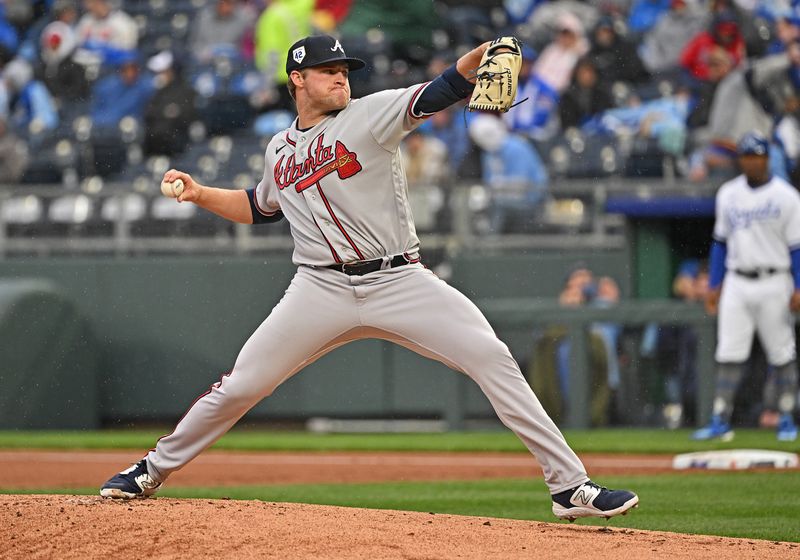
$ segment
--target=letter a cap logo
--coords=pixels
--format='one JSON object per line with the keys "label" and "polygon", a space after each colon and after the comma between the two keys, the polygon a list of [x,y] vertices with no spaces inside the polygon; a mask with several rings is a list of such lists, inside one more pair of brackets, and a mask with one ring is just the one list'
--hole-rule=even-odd
{"label": "letter a cap logo", "polygon": [[363,68],[365,64],[363,60],[347,56],[341,43],[337,38],[329,35],[316,35],[303,38],[294,43],[288,50],[286,64],[286,73],[289,74],[293,71],[298,71],[310,67],[333,63],[345,63],[351,71]]}

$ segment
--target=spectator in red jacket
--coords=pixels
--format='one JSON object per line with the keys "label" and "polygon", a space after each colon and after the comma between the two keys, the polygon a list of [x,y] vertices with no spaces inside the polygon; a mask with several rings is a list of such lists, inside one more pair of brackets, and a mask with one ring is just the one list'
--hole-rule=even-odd
{"label": "spectator in red jacket", "polygon": [[687,44],[681,55],[681,66],[693,77],[699,80],[708,80],[710,76],[710,70],[709,66],[710,54],[714,49],[720,47],[730,54],[734,61],[734,66],[738,66],[746,54],[745,43],[737,22],[731,13],[722,13],[716,15],[709,29],[699,34]]}

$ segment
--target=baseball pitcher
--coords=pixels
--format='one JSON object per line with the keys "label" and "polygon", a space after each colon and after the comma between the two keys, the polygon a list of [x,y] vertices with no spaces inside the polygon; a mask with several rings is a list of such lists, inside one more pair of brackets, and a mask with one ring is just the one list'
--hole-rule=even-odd
{"label": "baseball pitcher", "polygon": [[716,215],[710,259],[709,293],[706,300],[707,310],[713,314],[718,312],[717,369],[716,391],[710,425],[694,432],[692,437],[697,440],[720,439],[727,441],[735,437],[730,422],[736,390],[741,380],[745,362],[749,359],[754,332],[758,334],[769,363],[775,370],[779,395],[778,404],[780,416],[776,437],[782,441],[794,441],[798,435],[794,421],[798,384],[793,312],[800,310],[800,195],[794,187],[769,173],[769,143],[761,134],[752,132],[745,135],[738,144],[738,159],[742,174],[721,186],[716,195]]}
{"label": "baseball pitcher", "polygon": [[383,91],[356,100],[350,99],[349,72],[364,68],[365,62],[347,56],[340,41],[330,36],[310,36],[296,42],[289,50],[286,63],[289,90],[296,103],[298,116],[289,128],[275,135],[266,148],[263,178],[254,189],[228,190],[201,185],[185,172],[170,169],[163,178],[166,183],[182,182],[182,189],[170,191],[181,202],[191,202],[237,223],[261,223],[287,219],[291,227],[297,271],[283,298],[242,347],[232,370],[194,403],[172,432],[142,459],[101,486],[101,496],[132,499],[153,494],[160,484],[226,433],[240,417],[290,377],[325,354],[355,339],[376,338],[392,341],[468,375],[479,384],[504,424],[516,433],[541,464],[557,518],[572,519],[587,516],[611,517],[626,512],[639,502],[634,492],[607,489],[590,481],[583,466],[538,401],[504,343],[500,341],[474,304],[421,265],[419,244],[411,214],[399,146],[403,138],[429,116],[471,95],[476,78],[481,84],[475,106],[500,112],[511,106],[520,54],[516,39],[506,38],[476,47],[432,81],[403,89]]}

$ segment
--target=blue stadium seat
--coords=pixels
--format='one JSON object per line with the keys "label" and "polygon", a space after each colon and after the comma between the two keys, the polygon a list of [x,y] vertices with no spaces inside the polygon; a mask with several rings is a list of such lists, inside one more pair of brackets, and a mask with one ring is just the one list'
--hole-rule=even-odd
{"label": "blue stadium seat", "polygon": [[29,151],[30,158],[21,182],[28,184],[45,184],[62,183],[65,173],[69,170],[75,171],[79,165],[77,144],[57,134],[52,134],[40,140],[38,145],[32,147]]}
{"label": "blue stadium seat", "polygon": [[575,178],[584,178],[603,177],[620,174],[624,166],[623,159],[614,137],[610,136],[596,135],[585,136],[575,129],[571,129],[564,135],[545,145],[541,145],[542,155],[553,175],[558,177]]}
{"label": "blue stadium seat", "polygon": [[662,177],[664,173],[665,159],[669,157],[660,148],[656,139],[639,137],[638,136],[634,139],[632,147],[624,166],[624,176],[629,177]]}
{"label": "blue stadium seat", "polygon": [[572,178],[585,178],[602,177],[620,173],[622,164],[614,138],[602,136],[589,136],[570,140],[569,145],[572,155],[566,176]]}

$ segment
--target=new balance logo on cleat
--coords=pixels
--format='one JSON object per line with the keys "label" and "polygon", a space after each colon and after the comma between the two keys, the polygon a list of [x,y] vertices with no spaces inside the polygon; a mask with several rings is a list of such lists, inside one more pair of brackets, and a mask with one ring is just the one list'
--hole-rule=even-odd
{"label": "new balance logo on cleat", "polygon": [[599,492],[599,490],[591,489],[595,492],[588,492],[582,485],[570,500],[573,504],[577,505],[581,504],[585,506],[589,505],[591,501]]}
{"label": "new balance logo on cleat", "polygon": [[620,514],[624,515],[632,508],[638,505],[638,496],[632,492],[624,490],[610,490],[589,481],[578,486],[552,496],[553,503],[552,510],[555,516],[561,519],[566,519],[572,522],[579,517],[603,517],[607,519]]}
{"label": "new balance logo on cleat", "polygon": [[101,496],[109,498],[127,499],[148,497],[155,493],[162,484],[151,477],[147,469],[147,464],[145,459],[143,459],[117,474],[110,479],[101,487],[100,492]]}

